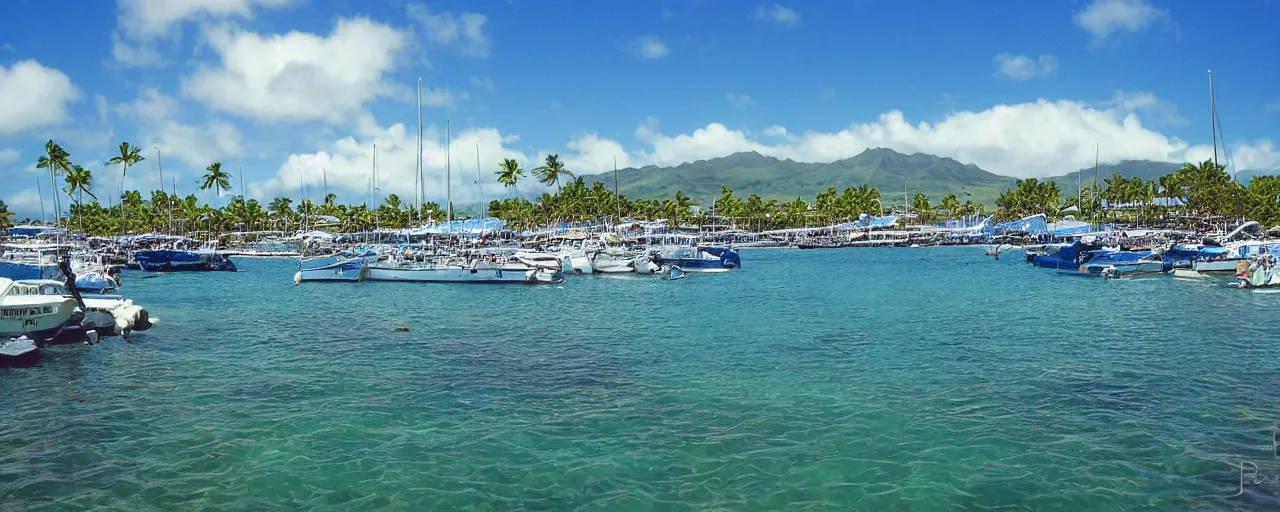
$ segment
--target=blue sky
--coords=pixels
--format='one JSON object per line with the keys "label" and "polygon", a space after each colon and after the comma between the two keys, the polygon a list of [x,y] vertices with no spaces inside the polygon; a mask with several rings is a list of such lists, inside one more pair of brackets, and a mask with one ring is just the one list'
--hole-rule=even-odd
{"label": "blue sky", "polygon": [[[1206,70],[1214,69],[1220,117],[1236,168],[1280,170],[1280,151],[1273,143],[1280,116],[1280,67],[1271,65],[1280,37],[1269,22],[1280,18],[1280,5],[1269,1],[1213,3],[1144,0],[943,2],[823,1],[790,3],[719,1],[616,2],[251,0],[144,0],[43,2],[10,0],[0,30],[0,197],[21,213],[39,212],[34,163],[49,137],[63,144],[77,161],[94,171],[97,191],[118,191],[121,170],[103,165],[122,140],[146,147],[149,160],[128,174],[126,188],[157,188],[155,148],[159,147],[166,179],[191,194],[202,169],[216,159],[231,169],[237,194],[242,174],[250,197],[308,194],[316,199],[324,183],[344,200],[358,201],[367,195],[374,147],[378,146],[380,189],[413,200],[417,125],[414,87],[423,79],[427,199],[445,196],[444,119],[450,118],[453,154],[449,189],[460,202],[510,194],[492,179],[500,158],[515,158],[531,168],[548,153],[559,153],[577,173],[603,172],[614,165],[669,165],[747,150],[803,161],[833,161],[876,146],[948,156],[1004,175],[1053,176],[1092,164],[1095,143],[1104,161],[1143,158],[1178,161],[1203,158],[1211,152]],[[40,21],[48,18],[60,21],[56,37]],[[517,191],[525,196],[542,190],[530,182]]]}

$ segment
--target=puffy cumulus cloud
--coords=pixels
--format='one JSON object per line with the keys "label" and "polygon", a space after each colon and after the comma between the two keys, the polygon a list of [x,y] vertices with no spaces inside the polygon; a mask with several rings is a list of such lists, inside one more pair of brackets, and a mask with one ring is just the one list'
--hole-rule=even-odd
{"label": "puffy cumulus cloud", "polygon": [[251,19],[255,8],[280,8],[297,2],[299,0],[119,0],[118,20],[120,29],[130,36],[139,39],[148,39],[165,35],[172,26],[186,20],[203,16],[213,19],[221,19],[235,17]]}
{"label": "puffy cumulus cloud", "polygon": [[1094,0],[1073,17],[1075,23],[1089,33],[1095,46],[1102,44],[1116,32],[1139,32],[1159,22],[1167,22],[1169,17],[1167,12],[1149,5],[1143,0]]}
{"label": "puffy cumulus cloud", "polygon": [[762,133],[763,136],[768,137],[785,137],[789,134],[785,127],[778,125],[773,125],[766,128]]}
{"label": "puffy cumulus cloud", "polygon": [[9,135],[58,123],[66,119],[68,106],[82,96],[68,76],[56,69],[45,67],[34,60],[22,60],[9,67],[0,65],[0,135]]}
{"label": "puffy cumulus cloud", "polygon": [[[144,157],[152,160],[127,176],[125,184],[128,188],[153,187],[158,181],[159,170],[155,168],[157,158],[155,148],[159,148],[161,163],[179,161],[196,170],[201,170],[216,161],[223,161],[244,156],[245,145],[239,130],[231,123],[214,118],[204,124],[190,125],[175,120],[181,106],[178,100],[153,88],[143,88],[133,102],[115,105],[112,110],[117,115],[134,120],[137,125]],[[119,173],[109,173],[105,180],[118,188],[120,180]],[[171,176],[176,175],[175,169],[170,167]]]}
{"label": "puffy cumulus cloud", "polygon": [[[319,200],[321,184],[326,181],[330,190],[349,201],[356,201],[367,196],[372,174],[375,145],[381,197],[394,192],[406,203],[413,203],[416,165],[417,132],[401,124],[381,127],[371,116],[363,116],[354,134],[325,145],[314,152],[290,154],[270,178],[249,185],[250,196],[264,199],[284,195],[297,198],[304,182],[312,200]],[[526,170],[536,166],[534,158],[508,146],[519,141],[518,136],[502,134],[494,128],[476,128],[454,133],[450,142],[450,153],[453,161],[449,167],[453,201],[457,204],[508,196],[512,193],[494,179],[499,163],[506,158],[517,159]],[[443,202],[446,192],[446,152],[443,129],[433,126],[425,130],[423,139],[424,187],[428,201]],[[545,190],[529,178],[518,185],[522,194]],[[482,182],[477,187],[477,174]],[[475,167],[479,156],[480,168]]]}
{"label": "puffy cumulus cloud", "polygon": [[463,55],[478,58],[487,58],[490,54],[491,43],[484,29],[488,19],[484,14],[466,12],[459,14],[448,12],[433,13],[423,4],[409,4],[406,8],[407,16],[423,27],[428,41],[444,46],[456,46]]}
{"label": "puffy cumulus cloud", "polygon": [[773,22],[779,25],[791,27],[798,26],[802,17],[792,9],[778,4],[774,4],[771,6],[758,6],[755,12],[756,18]]}
{"label": "puffy cumulus cloud", "polygon": [[1003,78],[1015,81],[1025,81],[1033,78],[1054,75],[1058,68],[1058,60],[1054,55],[1048,54],[1041,55],[1035,59],[1022,55],[1015,55],[1006,53],[996,54],[993,60],[993,75],[997,78]]}
{"label": "puffy cumulus cloud", "polygon": [[629,51],[641,58],[646,59],[659,59],[669,55],[669,48],[656,36],[638,36],[632,40],[628,46]]}
{"label": "puffy cumulus cloud", "polygon": [[118,27],[112,35],[112,57],[116,62],[126,66],[145,67],[156,67],[164,64],[164,60],[154,40],[173,33],[173,29],[182,22],[193,19],[220,20],[231,18],[253,19],[254,10],[263,8],[272,9],[288,6],[301,0],[119,0]]}
{"label": "puffy cumulus cloud", "polygon": [[696,130],[692,133],[673,136],[656,133],[652,136],[651,149],[638,151],[638,155],[642,161],[659,166],[669,166],[728,155],[736,152],[755,151],[765,154],[775,153],[774,148],[751,140],[743,131],[731,130],[721,123],[711,123],[707,127]]}
{"label": "puffy cumulus cloud", "polygon": [[[940,121],[910,123],[901,111],[886,112],[873,121],[853,124],[838,132],[794,132],[776,124],[760,132],[761,140],[744,131],[715,122],[686,134],[662,134],[657,118],[650,116],[637,125],[634,134],[642,147],[630,149],[620,142],[590,132],[570,140],[562,150],[541,150],[531,154],[513,148],[519,137],[490,128],[467,129],[453,137],[453,197],[460,203],[511,195],[493,176],[502,158],[515,158],[526,170],[537,166],[548,153],[558,153],[570,171],[580,176],[611,171],[616,156],[618,167],[671,166],[748,151],[806,162],[828,162],[851,157],[871,147],[885,147],[906,153],[927,153],[972,163],[994,173],[1018,177],[1041,177],[1059,175],[1093,165],[1095,143],[1102,142],[1102,158],[1109,163],[1133,158],[1178,162],[1207,160],[1213,152],[1209,145],[1194,145],[1143,126],[1139,114],[1088,102],[1039,100],[1031,103],[1000,105],[978,112],[953,112]],[[251,185],[251,195],[262,198],[284,195],[297,197],[301,182],[306,182],[313,198],[325,171],[331,191],[341,190],[350,201],[367,194],[375,142],[382,194],[397,193],[404,201],[413,201],[416,139],[401,123],[383,128],[368,114],[361,116],[352,135],[324,145],[314,152],[290,155],[271,178]],[[435,126],[424,135],[427,197],[438,202],[445,196],[442,132]],[[1280,170],[1280,153],[1269,139],[1232,146],[1233,169]],[[518,187],[525,198],[548,190],[529,178]],[[476,150],[482,159],[477,179]]]}
{"label": "puffy cumulus cloud", "polygon": [[[618,169],[632,167],[640,163],[632,158],[620,142],[609,139],[600,138],[597,133],[589,133],[570,141],[567,146],[569,152],[559,153],[567,170],[577,175],[595,174],[612,170],[616,164]],[[548,153],[540,151],[538,162],[544,161]]]}
{"label": "puffy cumulus cloud", "polygon": [[1180,116],[1176,104],[1158,97],[1152,93],[1144,91],[1135,91],[1114,90],[1111,103],[1114,108],[1123,113],[1143,113],[1146,119],[1150,120],[1160,125],[1180,126],[1185,125],[1189,122]]}
{"label": "puffy cumulus cloud", "polygon": [[1262,139],[1249,144],[1242,144],[1234,146],[1230,158],[1232,167],[1237,170],[1280,171],[1280,148],[1276,148],[1271,140]]}
{"label": "puffy cumulus cloud", "polygon": [[[909,123],[901,111],[892,111],[881,115],[874,122],[856,123],[838,132],[789,132],[776,143],[766,143],[752,138],[749,134],[714,122],[689,134],[670,136],[657,132],[655,119],[642,124],[650,147],[633,153],[637,163],[667,166],[747,151],[806,162],[828,162],[854,156],[868,148],[885,147],[907,153],[922,152],[955,159],[1000,174],[1018,177],[1042,177],[1062,174],[1093,165],[1095,143],[1101,142],[1104,162],[1137,159],[1180,162],[1202,160],[1212,153],[1209,145],[1195,145],[1144,127],[1138,113],[1125,113],[1115,108],[1098,108],[1086,102],[1041,100],[1031,103],[996,106],[980,112],[955,112],[935,123]],[[1241,169],[1276,169],[1280,156],[1269,140],[1233,146],[1235,166]],[[770,127],[763,136],[776,137],[785,127]]]}
{"label": "puffy cumulus cloud", "polygon": [[[324,121],[338,124],[358,113],[365,103],[377,97],[409,98],[412,94],[407,88],[386,83],[383,78],[397,67],[397,56],[407,43],[407,34],[392,27],[364,18],[340,19],[331,33],[326,37],[300,32],[268,36],[226,28],[210,30],[206,35],[208,44],[221,58],[218,66],[202,66],[192,75],[182,80],[182,91],[185,96],[203,101],[209,108],[264,122],[291,122]],[[446,91],[427,89],[423,94],[436,105],[450,105],[458,99]]]}

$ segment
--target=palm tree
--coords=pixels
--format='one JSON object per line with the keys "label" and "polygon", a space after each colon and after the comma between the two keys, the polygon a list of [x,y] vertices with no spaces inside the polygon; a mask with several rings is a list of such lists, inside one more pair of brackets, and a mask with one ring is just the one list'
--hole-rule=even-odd
{"label": "palm tree", "polygon": [[206,168],[206,173],[203,177],[203,181],[199,188],[202,190],[206,190],[213,187],[219,199],[221,190],[230,190],[229,178],[232,176],[223,170],[221,162],[215,162]]}
{"label": "palm tree", "polygon": [[519,163],[514,159],[506,158],[500,165],[500,170],[496,173],[498,176],[497,181],[507,187],[511,187],[518,198],[518,188],[516,188],[519,180],[525,176],[524,170],[521,168]]}
{"label": "palm tree", "polygon": [[[122,169],[121,192],[123,197],[124,185],[124,179],[127,173],[128,168],[139,163],[146,158],[140,155],[141,148],[131,146],[128,142],[122,142],[119,147],[120,154],[110,159],[107,163],[110,165],[121,165]],[[126,212],[122,205],[122,218],[127,224]]]}
{"label": "palm tree", "polygon": [[37,168],[48,169],[50,177],[51,193],[54,199],[55,219],[56,224],[61,224],[61,217],[60,202],[56,192],[56,175],[70,172],[72,168],[72,164],[70,160],[70,155],[59,145],[50,139],[45,145],[46,156],[40,157],[37,163]]}
{"label": "palm tree", "polygon": [[559,183],[561,176],[569,177],[573,177],[573,174],[566,170],[563,164],[559,159],[557,154],[553,154],[546,157],[545,165],[535,168],[533,172],[540,182],[549,186],[555,183],[557,190],[561,189]]}
{"label": "palm tree", "polygon": [[[90,189],[92,178],[91,172],[79,165],[74,165],[71,171],[67,173],[65,180],[68,186],[65,190],[69,197],[75,201],[77,205],[77,210],[82,210],[83,206],[82,198],[84,193],[87,193],[96,200],[96,197]],[[83,212],[76,216],[79,218],[80,231],[83,232]]]}

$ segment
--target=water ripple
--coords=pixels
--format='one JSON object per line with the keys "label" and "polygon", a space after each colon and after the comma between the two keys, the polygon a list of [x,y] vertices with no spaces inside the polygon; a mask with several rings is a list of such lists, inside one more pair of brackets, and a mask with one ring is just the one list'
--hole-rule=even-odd
{"label": "water ripple", "polygon": [[242,272],[129,280],[129,292],[165,320],[134,341],[51,348],[38,367],[0,370],[0,507],[60,509],[110,508],[590,510],[609,509],[702,510],[782,509],[813,510],[1267,509],[1280,507],[1280,484],[1258,483],[1238,493],[1242,461],[1272,480],[1280,471],[1271,436],[1280,408],[1280,324],[1266,312],[1280,295],[1244,294],[1224,287],[1159,279],[1105,281],[1054,275],[1014,262],[992,262],[968,247],[923,250],[753,251],[743,271],[681,280],[574,277],[561,287],[462,287],[391,284],[291,286],[289,262],[245,261]]}

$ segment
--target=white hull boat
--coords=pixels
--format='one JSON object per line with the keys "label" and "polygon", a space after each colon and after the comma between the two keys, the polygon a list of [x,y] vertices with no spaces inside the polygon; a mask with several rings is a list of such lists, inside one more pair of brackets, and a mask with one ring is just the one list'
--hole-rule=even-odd
{"label": "white hull boat", "polygon": [[327,257],[300,261],[300,269],[295,275],[295,284],[303,282],[357,282],[364,279],[366,262],[364,257],[339,257],[331,256]]}
{"label": "white hull boat", "polygon": [[72,327],[72,317],[78,306],[74,299],[61,295],[47,295],[42,293],[40,285],[17,282],[8,279],[0,278],[0,338],[16,337],[25,335],[36,341],[50,340],[56,337],[66,328]]}

